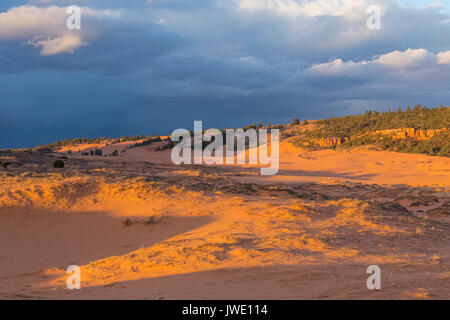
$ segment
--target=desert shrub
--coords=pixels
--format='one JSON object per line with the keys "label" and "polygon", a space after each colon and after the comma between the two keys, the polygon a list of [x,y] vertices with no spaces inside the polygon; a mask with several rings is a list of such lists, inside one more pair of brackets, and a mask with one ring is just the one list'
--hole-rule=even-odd
{"label": "desert shrub", "polygon": [[293,125],[299,125],[300,121],[299,122],[299,118],[294,118],[291,123]]}
{"label": "desert shrub", "polygon": [[0,165],[6,169],[7,169],[7,168],[11,163],[10,162],[6,162],[2,161],[1,163],[0,161]]}
{"label": "desert shrub", "polygon": [[64,162],[61,160],[55,160],[53,163],[53,167],[56,168],[64,168]]}

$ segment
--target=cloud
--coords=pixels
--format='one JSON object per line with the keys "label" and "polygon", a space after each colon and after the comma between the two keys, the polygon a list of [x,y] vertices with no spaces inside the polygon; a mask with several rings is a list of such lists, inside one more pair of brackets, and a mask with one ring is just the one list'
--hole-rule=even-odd
{"label": "cloud", "polygon": [[351,60],[345,61],[339,58],[327,63],[315,64],[307,71],[311,73],[319,75],[354,74],[360,74],[364,72],[377,73],[389,71],[396,72],[410,72],[419,70],[436,69],[438,64],[443,64],[450,63],[450,51],[434,54],[425,49],[408,49],[404,51],[395,51],[378,56],[376,56],[369,60],[363,60],[355,62]]}
{"label": "cloud", "polygon": [[[190,1],[176,1],[158,2],[158,5],[149,4],[153,11],[144,13],[156,21],[163,20],[166,30],[195,41],[197,51],[226,58],[233,56],[254,56],[266,61],[285,60],[303,60],[312,63],[327,60],[331,57],[341,57],[345,59],[366,59],[374,55],[397,50],[403,51],[409,48],[425,48],[431,51],[441,51],[450,49],[441,39],[450,36],[450,25],[442,23],[450,18],[444,11],[437,8],[414,9],[397,5],[393,0],[350,0],[346,1],[322,0],[247,0],[219,1],[209,0],[207,4],[199,0],[194,10],[189,10],[193,6]],[[366,25],[369,14],[365,11],[372,3],[381,8],[381,30],[369,30]]]}
{"label": "cloud", "polygon": [[83,45],[88,44],[82,40],[79,36],[68,34],[62,36],[57,38],[49,38],[35,37],[33,40],[26,42],[36,47],[42,47],[40,54],[43,56],[48,56],[57,54],[62,53],[72,53],[78,48]]}
{"label": "cloud", "polygon": [[[42,47],[41,55],[45,56],[54,55],[62,53],[72,53],[80,47],[87,44],[87,39],[93,39],[95,36],[95,32],[89,32],[90,28],[86,28],[79,30],[69,30],[66,25],[66,21],[69,16],[65,7],[61,8],[56,6],[42,7],[44,8],[26,5],[24,6],[14,7],[5,12],[0,13],[0,40],[12,40],[24,41],[28,44],[37,47]],[[101,19],[105,17],[116,18],[120,18],[120,12],[115,10],[94,10],[88,7],[81,8],[82,19]]]}
{"label": "cloud", "polygon": [[39,35],[55,36],[61,34],[65,27],[65,20],[67,16],[64,9],[56,7],[41,8],[29,6],[21,6],[19,7],[14,7],[7,11],[0,13],[0,39],[4,40],[28,38]]}
{"label": "cloud", "polygon": [[330,16],[340,16],[354,14],[355,11],[362,12],[367,9],[367,1],[361,0],[350,0],[346,1],[336,0],[322,0],[306,1],[284,0],[235,0],[236,3],[239,9],[250,11],[262,11],[271,12],[285,16],[295,17],[301,15],[309,17]]}
{"label": "cloud", "polygon": [[159,24],[146,21],[130,16],[123,16],[123,10],[113,10],[106,8],[92,9],[88,7],[81,7],[81,30],[67,30],[66,21],[69,16],[65,7],[48,6],[46,7],[22,6],[12,8],[0,14],[0,61],[2,65],[0,73],[17,73],[40,70],[83,71],[116,76],[131,73],[140,68],[150,65],[149,61],[163,55],[167,55],[188,42],[182,38],[168,32]]}
{"label": "cloud", "polygon": [[449,64],[450,66],[450,51],[445,51],[447,52],[440,52],[437,56],[438,60],[438,64]]}
{"label": "cloud", "polygon": [[375,62],[385,66],[390,67],[396,69],[402,69],[402,70],[410,68],[426,67],[427,66],[435,63],[436,59],[435,55],[431,53],[424,49],[420,49],[412,50],[414,49],[409,49],[402,52],[398,50],[387,54],[382,55],[375,60]]}

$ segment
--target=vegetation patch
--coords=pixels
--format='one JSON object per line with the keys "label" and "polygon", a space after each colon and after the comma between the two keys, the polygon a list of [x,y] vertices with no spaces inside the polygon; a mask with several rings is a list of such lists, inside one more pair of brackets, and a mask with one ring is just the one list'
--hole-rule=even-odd
{"label": "vegetation patch", "polygon": [[55,160],[53,163],[53,167],[56,168],[64,168],[64,162],[61,160]]}
{"label": "vegetation patch", "polygon": [[408,107],[406,111],[402,111],[400,107],[395,113],[390,110],[385,112],[367,111],[363,114],[317,121],[318,128],[311,131],[298,132],[294,139],[294,144],[311,149],[329,148],[373,145],[382,150],[386,150],[409,153],[419,153],[437,156],[450,156],[450,107],[429,108],[418,105],[412,109]]}

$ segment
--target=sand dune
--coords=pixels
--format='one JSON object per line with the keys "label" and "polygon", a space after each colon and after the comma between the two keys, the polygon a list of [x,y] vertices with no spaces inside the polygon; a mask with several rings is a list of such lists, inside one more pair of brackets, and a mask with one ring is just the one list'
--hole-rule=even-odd
{"label": "sand dune", "polygon": [[397,153],[386,151],[374,151],[366,147],[352,149],[309,151],[295,147],[286,142],[280,144],[280,172],[274,176],[261,176],[259,181],[268,180],[272,183],[295,183],[309,181],[330,181],[327,177],[344,181],[348,181],[386,185],[400,185],[438,187],[450,188],[450,159],[443,157],[434,157],[418,154]]}
{"label": "sand dune", "polygon": [[[148,146],[128,150],[118,157],[85,157],[70,155],[63,170],[51,168],[53,156],[20,152],[1,153],[13,164],[1,172],[0,207],[0,275],[2,279],[0,298],[137,298],[141,299],[216,298],[294,299],[301,298],[374,298],[449,298],[450,286],[450,221],[446,209],[432,215],[426,212],[445,207],[449,200],[449,159],[365,150],[307,152],[283,143],[280,155],[280,175],[263,178],[255,166],[176,166],[169,163],[170,151],[154,152]],[[72,263],[82,267],[82,291],[65,289],[65,268]],[[366,267],[372,264],[381,265],[383,290],[375,292],[366,288]]]}

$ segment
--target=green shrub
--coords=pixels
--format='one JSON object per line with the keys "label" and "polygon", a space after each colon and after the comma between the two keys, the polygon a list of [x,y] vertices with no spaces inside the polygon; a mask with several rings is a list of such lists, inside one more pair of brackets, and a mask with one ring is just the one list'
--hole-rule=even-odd
{"label": "green shrub", "polygon": [[64,168],[64,162],[61,160],[55,160],[53,163],[53,167],[56,168]]}
{"label": "green shrub", "polygon": [[294,125],[299,125],[300,121],[299,122],[299,118],[295,118],[293,119],[291,124]]}

